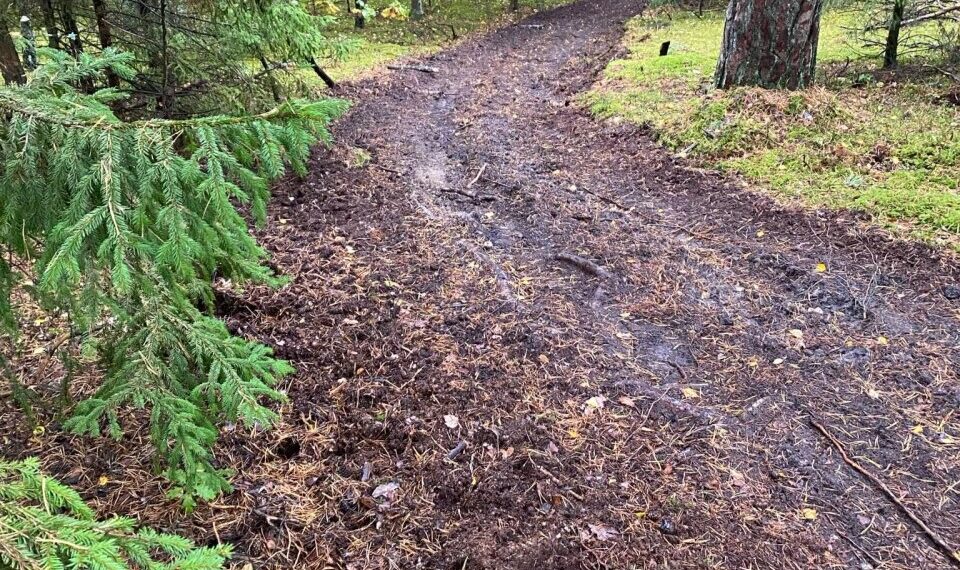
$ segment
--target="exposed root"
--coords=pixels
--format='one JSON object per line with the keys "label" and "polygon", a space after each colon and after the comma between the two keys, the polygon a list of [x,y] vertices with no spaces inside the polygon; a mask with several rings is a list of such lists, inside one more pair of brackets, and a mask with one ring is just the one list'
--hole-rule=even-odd
{"label": "exposed root", "polygon": [[554,256],[554,259],[571,265],[586,273],[602,279],[611,279],[612,277],[610,273],[596,263],[576,255],[565,253],[561,253]]}
{"label": "exposed root", "polygon": [[458,244],[471,252],[477,260],[491,268],[496,279],[501,295],[507,303],[514,307],[518,304],[518,300],[514,292],[513,282],[500,265],[494,261],[477,247],[461,239]]}
{"label": "exposed root", "polygon": [[952,562],[955,567],[960,568],[960,551],[956,551],[935,531],[929,525],[902,502],[885,483],[849,457],[841,442],[824,427],[811,417],[810,424],[823,435],[837,449],[845,463],[865,477],[905,514],[926,536],[932,544]]}

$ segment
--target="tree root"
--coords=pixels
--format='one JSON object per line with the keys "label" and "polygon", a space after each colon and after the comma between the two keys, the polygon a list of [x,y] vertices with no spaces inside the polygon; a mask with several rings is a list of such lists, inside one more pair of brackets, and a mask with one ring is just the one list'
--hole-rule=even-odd
{"label": "tree root", "polygon": [[932,529],[917,515],[902,502],[885,483],[848,456],[841,442],[834,437],[827,429],[810,417],[809,422],[819,432],[837,449],[845,463],[865,477],[905,514],[926,536],[940,552],[952,562],[955,567],[960,568],[960,554],[951,547],[937,532]]}
{"label": "tree root", "polygon": [[597,264],[591,261],[576,255],[565,253],[555,254],[554,259],[571,265],[586,273],[602,279],[611,279],[612,275],[608,271]]}

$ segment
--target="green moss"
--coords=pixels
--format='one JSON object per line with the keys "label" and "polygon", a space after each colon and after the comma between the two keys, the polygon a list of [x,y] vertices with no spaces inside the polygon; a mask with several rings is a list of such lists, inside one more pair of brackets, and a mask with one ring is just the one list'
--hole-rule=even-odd
{"label": "green moss", "polygon": [[[874,77],[878,61],[863,57],[847,42],[847,31],[854,22],[854,14],[836,11],[824,15],[820,47],[820,86],[799,92],[779,92],[754,89],[714,90],[711,83],[722,34],[723,14],[710,12],[702,18],[676,11],[658,12],[632,20],[627,29],[628,58],[610,63],[603,80],[585,99],[592,111],[601,117],[618,117],[652,127],[661,143],[707,166],[739,173],[776,195],[813,205],[867,210],[881,223],[905,226],[913,235],[960,244],[960,108],[936,103],[936,96],[944,90],[943,78],[918,66],[901,76]],[[668,56],[658,56],[662,42],[671,41]]]}

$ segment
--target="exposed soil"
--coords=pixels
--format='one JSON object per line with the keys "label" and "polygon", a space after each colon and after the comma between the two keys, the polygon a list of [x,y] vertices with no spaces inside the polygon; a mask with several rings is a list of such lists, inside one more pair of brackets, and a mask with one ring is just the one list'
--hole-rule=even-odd
{"label": "exposed soil", "polygon": [[[337,129],[337,149],[319,152],[307,180],[289,179],[278,188],[262,240],[291,283],[283,289],[225,293],[221,311],[233,331],[269,343],[297,366],[281,428],[265,434],[225,433],[220,458],[237,470],[235,493],[183,520],[162,496],[163,482],[150,474],[150,458],[125,455],[137,442],[114,444],[68,438],[24,439],[24,454],[51,453],[52,445],[85,463],[47,462],[107,509],[139,514],[162,526],[176,526],[204,541],[225,540],[237,544],[237,563],[266,568],[589,569],[650,568],[950,568],[950,562],[878,487],[851,468],[809,420],[820,422],[842,443],[850,457],[886,484],[954,548],[960,548],[960,272],[951,256],[890,238],[849,212],[800,211],[779,205],[730,179],[688,169],[632,126],[595,122],[577,105],[577,96],[618,51],[624,22],[642,9],[639,0],[584,0],[468,42],[424,61],[439,73],[401,71],[345,88],[357,105]],[[366,149],[372,162],[357,167],[355,149]]]}

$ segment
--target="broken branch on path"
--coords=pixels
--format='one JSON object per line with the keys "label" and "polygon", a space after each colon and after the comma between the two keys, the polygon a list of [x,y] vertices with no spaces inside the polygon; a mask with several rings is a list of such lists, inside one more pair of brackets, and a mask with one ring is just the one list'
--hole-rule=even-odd
{"label": "broken branch on path", "polygon": [[432,74],[435,74],[439,72],[438,68],[429,66],[417,65],[392,64],[387,66],[388,69],[398,71],[415,71]]}
{"label": "broken branch on path", "polygon": [[960,568],[960,554],[951,547],[937,532],[932,529],[917,515],[900,500],[885,483],[848,456],[842,443],[822,425],[810,417],[809,423],[830,441],[840,454],[845,463],[865,477],[872,483],[910,519],[927,537],[956,567]]}
{"label": "broken branch on path", "polygon": [[485,171],[487,167],[487,165],[485,162],[480,169],[477,175],[468,183],[467,188],[471,188],[481,177]]}

